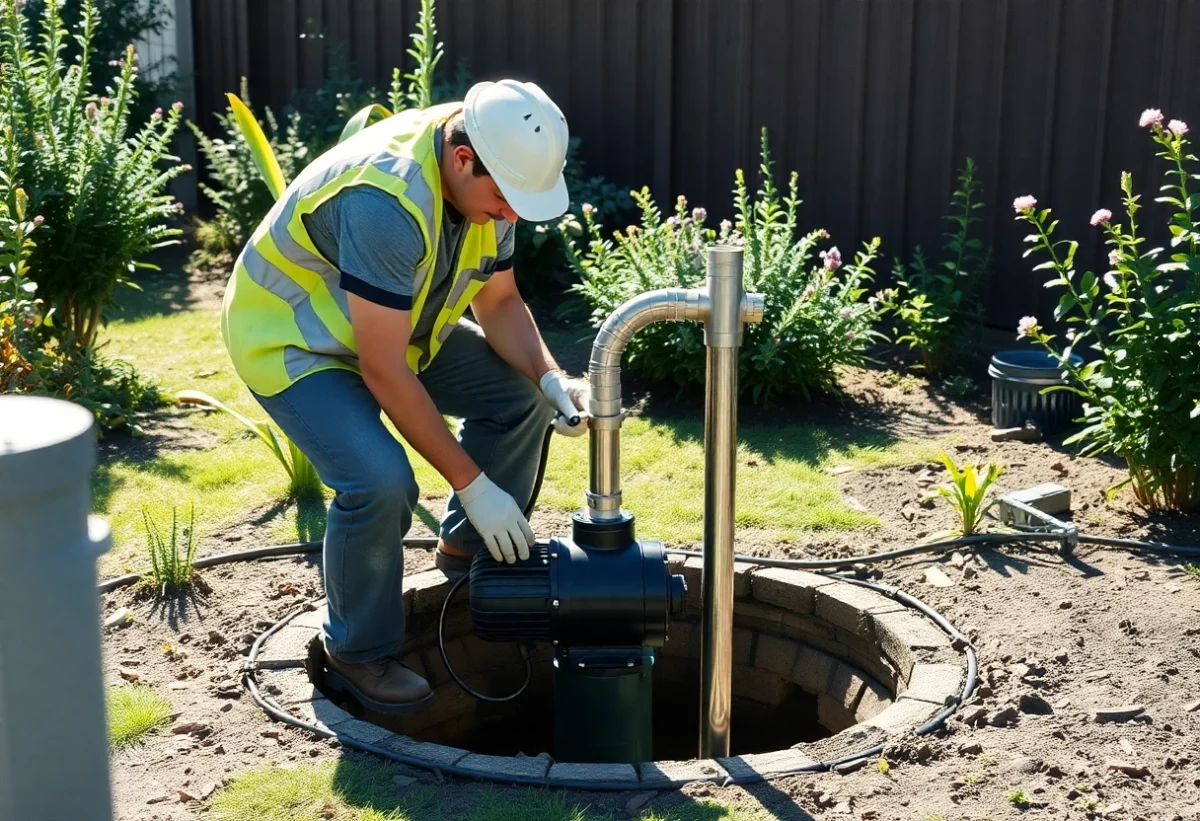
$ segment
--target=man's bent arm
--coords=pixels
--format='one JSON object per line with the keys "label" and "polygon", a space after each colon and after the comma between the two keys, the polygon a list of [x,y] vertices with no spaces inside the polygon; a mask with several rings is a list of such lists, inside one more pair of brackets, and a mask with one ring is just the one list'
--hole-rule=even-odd
{"label": "man's bent arm", "polygon": [[494,274],[471,302],[472,312],[484,332],[488,343],[499,356],[536,384],[547,371],[557,369],[558,365],[547,348],[516,285],[513,270],[508,269]]}
{"label": "man's bent arm", "polygon": [[349,293],[348,302],[364,382],[405,440],[437,470],[456,491],[466,487],[479,475],[480,469],[451,434],[438,410],[423,385],[407,365],[406,354],[411,333],[411,312],[384,307]]}

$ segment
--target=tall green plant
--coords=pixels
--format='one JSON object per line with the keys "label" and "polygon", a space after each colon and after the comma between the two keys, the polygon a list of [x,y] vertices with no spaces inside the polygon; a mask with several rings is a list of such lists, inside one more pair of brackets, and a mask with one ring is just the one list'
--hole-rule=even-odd
{"label": "tall green plant", "polygon": [[973,159],[968,157],[958,176],[947,217],[952,229],[946,233],[945,256],[936,266],[930,267],[920,246],[915,247],[912,261],[907,266],[897,258],[893,271],[898,288],[882,291],[876,296],[884,311],[893,311],[904,333],[896,340],[907,344],[921,355],[923,367],[931,373],[946,373],[963,352],[965,338],[981,320],[979,293],[989,267],[990,252],[984,252],[982,240],[972,235],[972,227],[983,220],[975,213],[984,207]]}
{"label": "tall green plant", "polygon": [[962,535],[967,536],[976,533],[984,517],[997,500],[989,494],[991,487],[1002,471],[1001,466],[989,462],[985,472],[981,474],[975,465],[966,465],[960,470],[946,452],[941,452],[941,459],[951,479],[949,483],[938,486],[931,498],[944,497],[955,511],[958,518]]}
{"label": "tall green plant", "polygon": [[[224,137],[209,137],[193,121],[187,123],[208,166],[208,175],[213,184],[199,183],[200,190],[216,207],[215,217],[199,226],[196,233],[200,248],[193,260],[194,264],[225,261],[239,252],[273,204],[278,194],[273,188],[298,174],[311,158],[308,147],[300,135],[302,116],[293,112],[283,127],[269,108],[264,109],[262,120],[257,120],[253,114],[247,82],[242,78],[239,97],[231,95],[227,109],[215,116]],[[260,167],[264,141],[277,166],[264,174]],[[248,121],[256,123],[256,131]]]}
{"label": "tall green plant", "polygon": [[147,541],[147,550],[151,563],[150,580],[157,596],[169,596],[189,586],[194,570],[193,565],[197,546],[194,525],[194,506],[191,511],[190,520],[182,535],[186,541],[181,543],[176,510],[172,508],[171,530],[169,538],[162,533],[144,506],[143,518]]}
{"label": "tall green plant", "polygon": [[[32,210],[45,218],[45,231],[30,257],[30,269],[41,296],[53,309],[53,324],[63,341],[84,351],[95,344],[103,310],[113,302],[116,289],[136,267],[152,267],[142,260],[151,250],[170,244],[181,232],[167,223],[181,208],[166,191],[169,181],[190,169],[168,153],[183,104],[177,103],[165,113],[157,111],[143,124],[130,123],[130,107],[136,96],[134,51],[129,46],[104,97],[93,92],[89,58],[100,15],[91,0],[83,0],[81,18],[72,36],[63,27],[57,4],[47,2],[37,44],[30,40],[15,0],[0,0],[0,115],[11,129],[17,181],[28,193]],[[61,57],[69,35],[74,37],[82,55],[79,63],[67,66]]]}
{"label": "tall green plant", "polygon": [[[1165,124],[1161,110],[1149,109],[1142,114],[1140,125],[1147,128],[1166,166],[1159,202],[1171,206],[1167,244],[1150,247],[1137,222],[1140,195],[1135,195],[1132,174],[1124,171],[1120,180],[1128,223],[1114,222],[1112,212],[1102,207],[1093,214],[1090,225],[1102,229],[1109,249],[1107,271],[1078,273],[1075,264],[1078,242],[1053,239],[1058,221],[1030,195],[1015,199],[1016,219],[1031,225],[1026,256],[1038,251],[1046,259],[1034,268],[1053,274],[1045,286],[1061,292],[1053,318],[1068,325],[1063,346],[1032,315],[1019,321],[1018,337],[1029,337],[1058,358],[1067,382],[1052,389],[1070,390],[1082,397],[1085,427],[1065,441],[1084,444],[1083,454],[1114,453],[1126,461],[1130,473],[1129,480],[1138,501],[1148,509],[1200,510],[1200,235],[1200,190],[1197,157],[1188,151],[1187,124],[1177,119]],[[1078,366],[1070,360],[1072,352],[1084,355]]]}
{"label": "tall green plant", "polygon": [[12,184],[16,158],[11,146],[10,132],[6,128],[0,131],[0,394],[26,391],[35,388],[40,382],[36,371],[37,353],[41,346],[42,302],[36,296],[37,285],[28,276],[28,257],[34,246],[31,236],[42,222],[41,217],[29,218],[28,199],[24,191]]}

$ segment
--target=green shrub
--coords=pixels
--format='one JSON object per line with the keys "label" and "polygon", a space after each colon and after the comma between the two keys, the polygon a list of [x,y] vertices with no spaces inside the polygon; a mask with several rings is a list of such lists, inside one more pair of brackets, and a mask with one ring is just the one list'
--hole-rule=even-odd
{"label": "green shrub", "polygon": [[968,157],[958,176],[958,186],[952,195],[950,214],[946,217],[953,229],[946,234],[945,258],[932,269],[918,244],[908,267],[897,258],[893,272],[899,287],[880,292],[877,296],[885,311],[893,311],[904,332],[896,341],[906,343],[921,354],[923,368],[932,373],[946,373],[962,353],[964,340],[982,321],[979,293],[989,268],[990,254],[984,252],[981,240],[971,235],[972,226],[983,221],[973,213],[983,208],[973,160]]}
{"label": "green shrub", "polygon": [[[1070,326],[1065,333],[1065,348],[1032,316],[1020,320],[1017,337],[1029,337],[1059,359],[1067,384],[1046,390],[1067,389],[1082,397],[1084,428],[1067,439],[1067,443],[1083,442],[1085,454],[1115,453],[1128,463],[1131,483],[1137,500],[1148,509],[1200,510],[1200,254],[1200,192],[1195,191],[1197,157],[1188,152],[1187,125],[1175,119],[1164,128],[1162,113],[1152,109],[1142,113],[1141,125],[1148,128],[1167,166],[1158,201],[1172,206],[1168,245],[1147,248],[1136,221],[1140,197],[1134,195],[1131,173],[1122,173],[1121,184],[1128,224],[1114,223],[1109,209],[1099,209],[1090,220],[1106,234],[1108,271],[1099,276],[1090,270],[1079,276],[1074,264],[1078,242],[1052,239],[1059,221],[1052,221],[1050,208],[1039,209],[1032,195],[1015,199],[1016,218],[1032,226],[1026,256],[1038,250],[1047,258],[1033,270],[1049,270],[1053,277],[1045,284],[1062,292],[1053,318]],[[1084,355],[1078,367],[1070,359],[1072,352]]]}
{"label": "green shrub", "polygon": [[[582,206],[588,240],[586,253],[579,253],[570,242],[569,227],[561,226],[570,260],[581,282],[574,286],[593,308],[592,321],[598,327],[618,306],[648,289],[703,286],[707,248],[714,243],[733,243],[744,247],[745,289],[765,296],[763,323],[746,326],[740,356],[739,390],[748,393],[753,402],[771,405],[791,395],[835,390],[838,366],[863,363],[867,341],[880,335],[872,329],[877,309],[861,300],[873,272],[869,265],[879,251],[878,237],[865,245],[853,262],[845,265],[836,246],[816,254],[817,243],[830,237],[822,228],[797,236],[798,177],[791,174],[788,197],[781,197],[774,183],[766,133],[763,129],[758,197],[751,201],[742,170],[737,170],[735,191],[736,225],[725,220],[717,230],[704,226],[708,215],[703,207],[688,211],[686,199],[678,197],[674,215],[664,220],[646,188],[632,194],[641,212],[641,222],[605,239],[593,208]],[[624,361],[629,369],[655,381],[674,384],[682,390],[701,388],[706,378],[701,325],[665,323],[652,325],[639,332],[627,347]]]}
{"label": "green shrub", "polygon": [[41,223],[40,218],[30,218],[28,214],[28,198],[23,190],[12,185],[12,172],[16,159],[12,152],[5,149],[10,140],[0,137],[0,394],[27,391],[37,384],[38,375],[35,370],[36,352],[41,348],[42,302],[36,295],[37,284],[28,279],[27,260],[34,242],[30,237]]}
{"label": "green shrub", "polygon": [[[230,264],[276,200],[258,170],[244,135],[237,123],[230,105],[225,111],[215,116],[224,137],[210,138],[193,122],[187,122],[207,163],[208,176],[214,184],[199,183],[199,189],[216,207],[214,219],[198,224],[196,235],[198,247],[191,260],[192,265]],[[269,108],[264,108],[263,119],[259,121],[286,178],[293,179],[311,159],[308,147],[300,134],[304,129],[304,118],[294,111],[283,128]],[[240,97],[247,106],[251,105],[247,83],[243,77]]]}
{"label": "green shrub", "polygon": [[170,180],[190,169],[174,162],[168,151],[183,106],[177,102],[165,115],[158,110],[144,123],[131,129],[130,107],[136,96],[134,54],[129,46],[105,97],[92,92],[89,55],[100,15],[91,0],[83,1],[81,19],[74,35],[82,54],[80,64],[67,66],[62,59],[67,37],[55,3],[46,5],[39,45],[35,48],[13,0],[1,0],[0,5],[0,115],[6,128],[3,132],[17,158],[14,181],[28,192],[31,210],[46,220],[30,258],[30,273],[51,315],[53,329],[61,342],[87,352],[95,342],[103,310],[112,303],[117,288],[150,251],[171,243],[180,232],[166,222],[181,208],[165,190]]}

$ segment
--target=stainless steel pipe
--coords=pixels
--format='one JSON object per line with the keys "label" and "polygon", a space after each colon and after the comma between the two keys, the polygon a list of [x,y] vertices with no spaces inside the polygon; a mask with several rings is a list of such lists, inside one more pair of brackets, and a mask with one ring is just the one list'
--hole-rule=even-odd
{"label": "stainless steel pipe", "polygon": [[623,419],[620,372],[621,357],[633,334],[650,323],[662,321],[696,321],[705,323],[706,364],[704,546],[702,638],[701,659],[702,672],[700,757],[728,756],[732,675],[733,551],[736,454],[737,364],[745,323],[761,323],[764,306],[763,296],[743,293],[743,249],[739,246],[715,246],[708,248],[706,289],[661,289],[641,294],[621,306],[607,319],[594,341],[589,369],[592,397],[589,409],[590,481],[587,496],[588,517],[601,522],[621,519],[620,430]]}

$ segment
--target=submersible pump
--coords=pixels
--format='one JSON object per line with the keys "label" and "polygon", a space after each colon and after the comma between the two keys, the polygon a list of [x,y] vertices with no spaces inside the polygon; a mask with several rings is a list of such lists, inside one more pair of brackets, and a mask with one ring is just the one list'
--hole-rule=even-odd
{"label": "submersible pump", "polygon": [[553,644],[555,753],[557,760],[594,763],[651,761],[653,652],[665,643],[672,618],[683,615],[687,592],[682,575],[670,574],[663,542],[636,539],[634,516],[623,508],[620,485],[621,357],[632,336],[651,322],[703,322],[706,349],[704,561],[702,580],[700,757],[728,755],[732,660],[734,487],[736,442],[737,361],[744,322],[761,322],[764,301],[760,295],[743,293],[743,259],[741,246],[709,247],[705,289],[662,289],[643,293],[618,308],[603,324],[593,344],[588,372],[592,396],[588,414],[590,478],[586,509],[573,514],[571,534],[535,544],[528,559],[511,565],[497,562],[485,551],[478,552],[469,568],[470,610],[475,635],[488,641]]}

